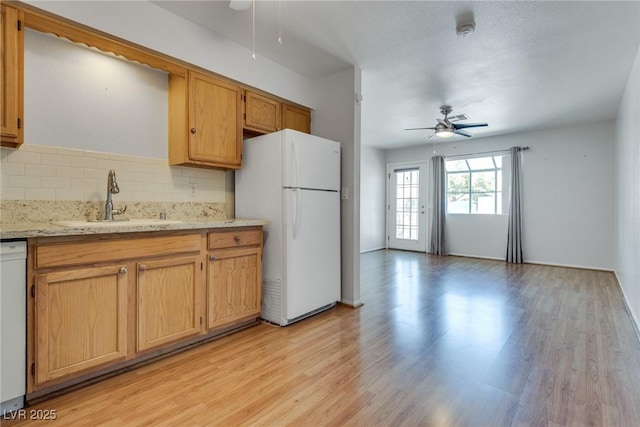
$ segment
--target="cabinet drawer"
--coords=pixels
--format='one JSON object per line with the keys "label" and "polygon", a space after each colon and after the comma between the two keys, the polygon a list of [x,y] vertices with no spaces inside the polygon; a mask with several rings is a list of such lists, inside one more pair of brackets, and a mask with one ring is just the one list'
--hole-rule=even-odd
{"label": "cabinet drawer", "polygon": [[195,252],[199,252],[201,247],[201,238],[199,234],[191,235],[155,237],[92,242],[76,242],[45,245],[37,245],[35,249],[35,268],[59,267],[131,259],[143,255],[148,257]]}
{"label": "cabinet drawer", "polygon": [[245,246],[257,246],[262,244],[262,233],[261,229],[238,229],[234,230],[221,232],[209,233],[208,238],[208,249],[215,249]]}

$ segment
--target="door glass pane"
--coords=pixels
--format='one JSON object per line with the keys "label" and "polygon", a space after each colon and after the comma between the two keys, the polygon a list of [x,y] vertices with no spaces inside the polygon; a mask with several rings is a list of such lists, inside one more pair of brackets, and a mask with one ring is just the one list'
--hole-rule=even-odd
{"label": "door glass pane", "polygon": [[405,170],[403,171],[395,171],[396,177],[396,239],[418,240],[418,232],[419,176],[419,170]]}

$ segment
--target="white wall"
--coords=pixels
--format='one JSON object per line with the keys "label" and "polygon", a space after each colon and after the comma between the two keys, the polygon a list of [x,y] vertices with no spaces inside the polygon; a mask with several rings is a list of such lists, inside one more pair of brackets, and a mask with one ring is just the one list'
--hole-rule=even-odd
{"label": "white wall", "polygon": [[348,198],[341,200],[342,274],[342,293],[341,298],[343,303],[356,306],[361,304],[360,299],[360,166],[361,162],[360,145],[360,103],[355,101],[355,94],[361,94],[361,71],[356,68],[350,68],[316,82],[317,100],[317,108],[314,114],[312,124],[312,134],[341,142],[341,186],[348,191]]}
{"label": "white wall", "polygon": [[[445,143],[437,145],[437,154],[446,156],[507,149],[512,146],[528,146],[532,149],[522,153],[523,165],[523,185],[524,257],[527,262],[607,269],[613,268],[613,162],[613,137],[615,129],[613,122],[602,122],[555,129]],[[506,236],[507,216],[455,216],[447,215],[447,231],[448,252],[474,256],[503,259],[506,249]],[[433,145],[428,145],[401,150],[388,150],[387,163],[424,159],[433,156]],[[475,230],[474,234],[468,236],[469,230]]]}
{"label": "white wall", "polygon": [[445,229],[445,236],[448,253],[455,255],[486,258],[504,260],[506,256],[506,250],[508,219],[508,215],[470,215],[450,214],[446,216]]}
{"label": "white wall", "polygon": [[386,247],[385,230],[386,195],[385,188],[385,181],[386,169],[385,154],[384,150],[363,146],[361,152],[361,197],[360,212],[361,216],[360,233],[360,248],[361,252],[372,251]]}
{"label": "white wall", "polygon": [[66,18],[180,59],[308,107],[315,108],[315,94],[312,81],[268,59],[258,56],[256,60],[252,60],[250,50],[231,42],[204,28],[194,24],[147,1],[26,1],[34,6]]}
{"label": "white wall", "polygon": [[167,73],[131,62],[48,35],[26,29],[25,34],[25,140],[28,145],[52,146],[163,159],[167,159],[168,147],[168,77]]}
{"label": "white wall", "polygon": [[616,242],[615,263],[615,271],[636,324],[640,329],[640,148],[640,50],[639,50],[622,98],[617,118],[616,129],[615,172],[616,199],[615,203],[616,221],[615,237]]}

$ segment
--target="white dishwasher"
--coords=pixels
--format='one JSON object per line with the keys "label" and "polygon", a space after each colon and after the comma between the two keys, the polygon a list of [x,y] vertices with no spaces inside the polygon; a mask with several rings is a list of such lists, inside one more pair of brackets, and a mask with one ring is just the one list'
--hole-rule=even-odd
{"label": "white dishwasher", "polygon": [[26,243],[22,241],[0,243],[0,396],[1,408],[0,415],[22,408],[24,404],[24,398],[26,387]]}

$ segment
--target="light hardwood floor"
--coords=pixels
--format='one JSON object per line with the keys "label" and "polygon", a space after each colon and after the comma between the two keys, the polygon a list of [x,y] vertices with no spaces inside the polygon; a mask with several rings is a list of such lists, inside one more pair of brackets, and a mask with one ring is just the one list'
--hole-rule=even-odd
{"label": "light hardwood floor", "polygon": [[[35,410],[56,409],[56,425],[132,425],[207,426],[211,425],[372,426],[402,425],[413,426],[583,426],[640,426],[640,345],[612,273],[534,265],[510,265],[503,262],[452,257],[438,257],[401,251],[380,251],[362,255],[362,299],[365,305],[357,310],[340,306],[285,328],[261,325],[31,407]],[[46,424],[35,420],[10,425]]]}

